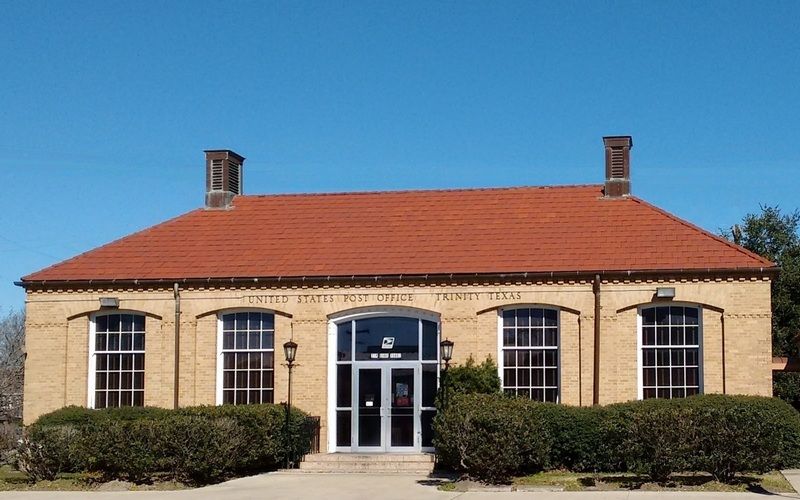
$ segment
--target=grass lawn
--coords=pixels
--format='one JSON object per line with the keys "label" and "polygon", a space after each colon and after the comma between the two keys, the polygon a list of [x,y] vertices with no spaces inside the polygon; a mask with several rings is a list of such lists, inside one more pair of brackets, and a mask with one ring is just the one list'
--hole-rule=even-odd
{"label": "grass lawn", "polygon": [[55,480],[49,481],[39,481],[35,483],[30,483],[26,474],[7,465],[2,465],[0,469],[0,491],[77,491],[102,489],[109,486],[114,490],[170,490],[183,489],[187,486],[173,482],[159,482],[149,485],[136,485],[121,482],[101,483],[94,475],[78,473],[67,473],[59,474]]}
{"label": "grass lawn", "polygon": [[755,474],[741,475],[734,484],[727,484],[716,481],[709,475],[704,473],[693,473],[675,474],[667,484],[651,483],[648,478],[633,474],[600,474],[592,473],[586,474],[556,471],[549,471],[514,479],[513,485],[519,487],[543,487],[562,488],[569,491],[594,490],[637,490],[654,491],[665,490],[698,491],[738,492],[750,491],[776,493],[789,493],[794,491],[790,484],[780,472],[776,471],[761,475]]}

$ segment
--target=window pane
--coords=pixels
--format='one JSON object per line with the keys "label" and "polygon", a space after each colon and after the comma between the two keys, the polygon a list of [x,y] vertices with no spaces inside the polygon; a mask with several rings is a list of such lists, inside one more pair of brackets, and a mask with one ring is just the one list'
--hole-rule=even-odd
{"label": "window pane", "polygon": [[95,408],[103,408],[107,407],[106,396],[106,392],[102,391],[98,391],[95,395]]}
{"label": "window pane", "polygon": [[545,341],[544,345],[549,347],[557,346],[557,328],[545,328]]}
{"label": "window pane", "polygon": [[530,387],[531,383],[530,382],[530,369],[526,368],[517,369],[517,386],[526,387]]}
{"label": "window pane", "polygon": [[656,335],[656,331],[655,327],[643,327],[643,333],[642,331],[643,339],[643,345],[648,346],[653,346],[657,343],[655,341]]}
{"label": "window pane", "polygon": [[133,334],[133,349],[139,351],[144,350],[144,333],[138,332],[137,332]]}
{"label": "window pane", "polygon": [[657,327],[656,332],[656,344],[662,346],[669,345],[670,335],[670,331],[669,327]]}
{"label": "window pane", "polygon": [[435,397],[437,390],[437,364],[422,364],[422,398],[421,407],[433,407],[435,404]]}
{"label": "window pane", "polygon": [[686,345],[699,345],[699,331],[698,327],[686,327]]}
{"label": "window pane", "polygon": [[545,309],[544,312],[545,326],[558,326],[558,321],[557,319],[558,315],[558,311],[549,309]]}
{"label": "window pane", "polygon": [[223,330],[227,331],[231,331],[235,329],[235,315],[233,314],[227,314],[222,316],[223,320],[222,318],[223,324]]}
{"label": "window pane", "polygon": [[523,347],[530,346],[531,339],[530,330],[526,329],[517,329],[517,346]]}
{"label": "window pane", "polygon": [[643,371],[643,386],[656,386],[655,368],[645,368]]}
{"label": "window pane", "polygon": [[133,330],[137,332],[145,332],[145,315],[133,315]]}
{"label": "window pane", "polygon": [[540,309],[530,309],[530,315],[531,319],[530,322],[531,326],[540,327],[544,326],[544,310]]}
{"label": "window pane", "polygon": [[527,367],[531,366],[531,354],[529,350],[517,350],[517,355],[519,366],[523,367]]}
{"label": "window pane", "polygon": [[223,332],[223,349],[225,350],[234,349],[235,346],[234,341],[234,334],[231,330],[231,332]]}
{"label": "window pane", "polygon": [[266,330],[261,332],[261,349],[274,349],[274,332],[270,330]]}
{"label": "window pane", "polygon": [[274,373],[271,369],[262,371],[263,376],[262,377],[262,383],[261,388],[274,389]]}
{"label": "window pane", "polygon": [[336,411],[336,446],[347,447],[351,446],[351,411]]}
{"label": "window pane", "polygon": [[349,407],[352,403],[352,370],[350,364],[342,364],[337,366],[337,407]]}
{"label": "window pane", "polygon": [[515,330],[510,328],[505,328],[503,332],[503,346],[515,346],[515,338],[516,340]]}
{"label": "window pane", "polygon": [[516,309],[516,325],[519,329],[519,327],[528,327],[531,323],[530,311],[527,309]]}
{"label": "window pane", "polygon": [[120,350],[124,351],[128,351],[132,350],[132,333],[127,332],[121,334],[121,345]]}
{"label": "window pane", "polygon": [[96,317],[95,322],[96,328],[96,332],[108,332],[108,316],[102,315]]}
{"label": "window pane", "polygon": [[516,369],[504,369],[504,387],[512,387],[516,386]]}
{"label": "window pane", "polygon": [[108,331],[113,332],[120,332],[120,314],[108,315]]}
{"label": "window pane", "polygon": [[[420,320],[415,318],[399,317],[380,317],[356,320],[356,343],[355,348],[357,360],[401,359],[410,360],[420,360],[419,345],[419,336]],[[385,357],[378,357],[382,354],[389,355]]]}
{"label": "window pane", "polygon": [[223,389],[231,389],[235,387],[235,371],[224,371],[223,376]]}
{"label": "window pane", "polygon": [[100,351],[104,351],[106,350],[107,342],[107,335],[105,334],[97,334],[95,338],[96,339],[95,346],[95,350]]}
{"label": "window pane", "polygon": [[674,307],[670,307],[671,323],[673,325],[684,325],[684,307],[678,307],[672,306]]}
{"label": "window pane", "polygon": [[235,329],[241,331],[248,331],[248,313],[236,313],[236,324]]}
{"label": "window pane", "polygon": [[699,325],[699,309],[691,307],[687,307],[685,310],[685,325]]}
{"label": "window pane", "polygon": [[258,330],[248,332],[248,349],[261,349],[260,338],[262,333]]}
{"label": "window pane", "polygon": [[643,325],[655,325],[655,308],[647,308],[642,311],[642,321]]}
{"label": "window pane", "polygon": [[438,331],[437,324],[431,321],[423,320],[422,323],[422,332],[423,340],[422,359],[424,360],[436,360],[438,355]]}
{"label": "window pane", "polygon": [[671,330],[671,345],[683,345],[683,327],[678,327],[672,326],[670,332]]}
{"label": "window pane", "polygon": [[249,315],[248,329],[251,331],[261,331],[261,317],[262,317],[261,313],[254,313],[250,312]]}
{"label": "window pane", "polygon": [[125,315],[121,315],[121,331],[126,332],[133,332],[133,316],[128,314],[123,314]]}
{"label": "window pane", "polygon": [[516,314],[514,310],[504,310],[503,313],[503,327],[512,327],[516,326],[515,317],[516,319]]}
{"label": "window pane", "polygon": [[656,323],[659,325],[669,325],[669,307],[657,307],[656,310]]}
{"label": "window pane", "polygon": [[337,328],[338,361],[350,361],[352,354],[352,322],[348,320],[348,322],[337,325]]}
{"label": "window pane", "polygon": [[505,350],[503,354],[504,356],[504,367],[511,367],[516,366],[516,350]]}

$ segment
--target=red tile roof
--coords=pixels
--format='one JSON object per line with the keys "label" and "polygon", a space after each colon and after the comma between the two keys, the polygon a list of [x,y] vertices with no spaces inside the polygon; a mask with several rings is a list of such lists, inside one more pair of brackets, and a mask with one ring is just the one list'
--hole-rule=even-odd
{"label": "red tile roof", "polygon": [[243,278],[264,277],[305,277],[546,272],[747,269],[773,268],[775,264],[636,198],[602,199],[602,186],[575,186],[251,196],[237,196],[230,211],[198,209],[24,277],[23,281]]}

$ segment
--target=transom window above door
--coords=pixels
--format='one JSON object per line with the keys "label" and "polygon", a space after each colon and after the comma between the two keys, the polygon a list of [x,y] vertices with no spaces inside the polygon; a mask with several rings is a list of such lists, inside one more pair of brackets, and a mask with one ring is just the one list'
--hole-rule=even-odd
{"label": "transom window above door", "polygon": [[436,322],[415,318],[382,316],[355,320],[338,324],[338,346],[337,361],[354,361],[409,360],[434,361],[438,359],[438,335]]}

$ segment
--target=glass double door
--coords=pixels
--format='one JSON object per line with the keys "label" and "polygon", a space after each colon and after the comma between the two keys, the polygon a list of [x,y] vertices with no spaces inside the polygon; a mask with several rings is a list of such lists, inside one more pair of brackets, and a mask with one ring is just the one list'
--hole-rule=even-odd
{"label": "glass double door", "polygon": [[356,368],[355,387],[354,392],[357,396],[355,403],[354,434],[357,451],[413,451],[419,447],[420,403],[418,396],[421,376],[419,364],[394,363],[386,366],[360,366]]}

